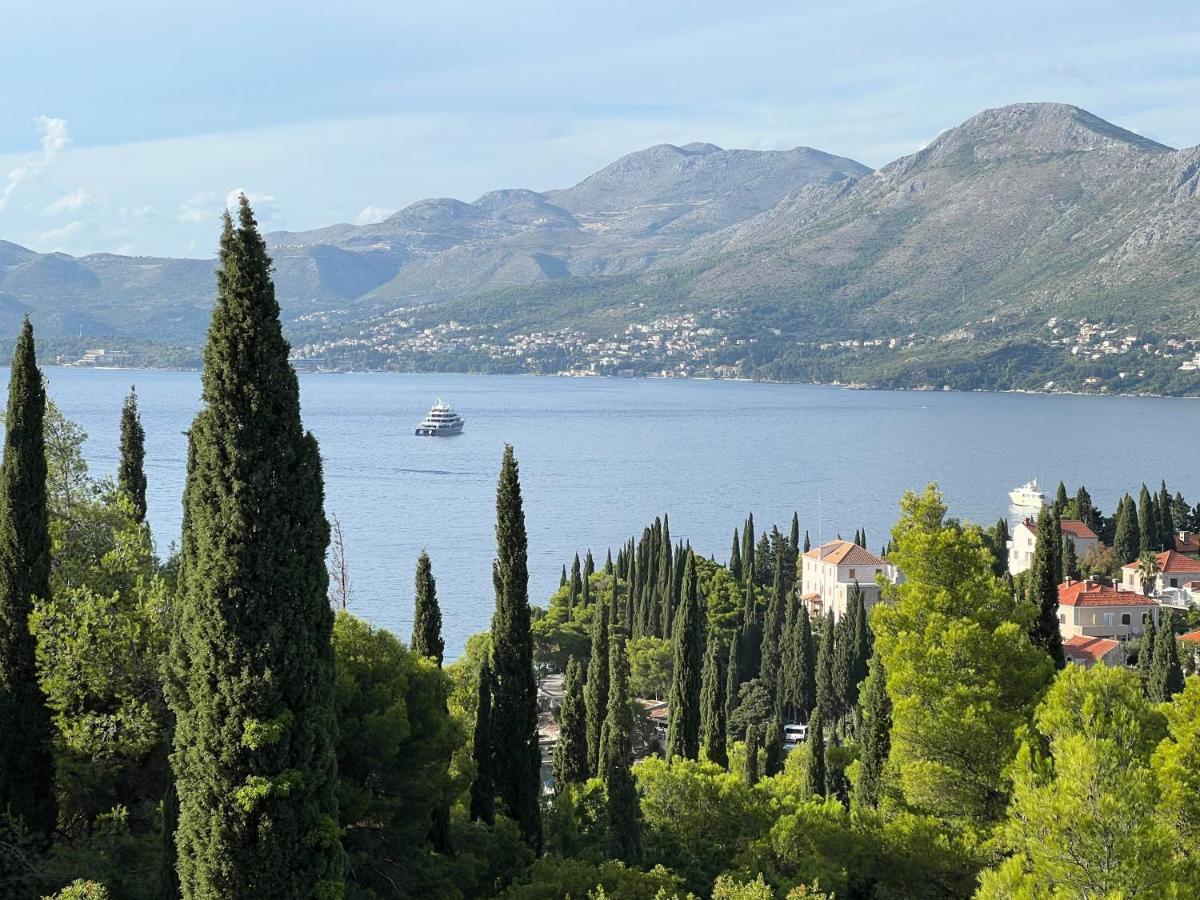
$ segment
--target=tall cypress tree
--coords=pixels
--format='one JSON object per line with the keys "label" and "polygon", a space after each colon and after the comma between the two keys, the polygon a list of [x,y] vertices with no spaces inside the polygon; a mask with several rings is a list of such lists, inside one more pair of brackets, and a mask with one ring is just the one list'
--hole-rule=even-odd
{"label": "tall cypress tree", "polygon": [[1136,508],[1131,497],[1127,493],[1119,504],[1116,520],[1114,543],[1114,549],[1117,553],[1119,562],[1127,563],[1136,560],[1140,554],[1142,540],[1137,518]]}
{"label": "tall cypress tree", "polygon": [[494,824],[495,808],[495,790],[493,776],[492,731],[492,680],[490,664],[485,658],[478,674],[476,714],[473,736],[472,756],[475,766],[475,773],[470,790],[470,817],[472,821],[480,821],[489,826]]}
{"label": "tall cypress tree", "polygon": [[806,768],[806,782],[811,795],[825,795],[826,788],[825,743],[823,717],[819,706],[814,712],[808,725],[807,742],[809,751]]}
{"label": "tall cypress tree", "polygon": [[741,683],[739,667],[741,655],[739,647],[739,642],[741,638],[741,630],[736,628],[730,640],[725,674],[724,709],[725,707],[724,720],[726,724],[726,745],[732,742],[735,736],[731,736],[727,730],[736,706],[736,701]]}
{"label": "tall cypress tree", "polygon": [[1069,501],[1067,491],[1064,482],[1060,480],[1055,495],[1054,507],[1056,515],[1061,516],[1066,508]]}
{"label": "tall cypress tree", "polygon": [[605,784],[610,856],[632,866],[641,864],[642,850],[640,827],[640,805],[632,772],[633,752],[632,745],[633,715],[629,695],[629,663],[624,641],[620,636],[611,648],[610,661],[611,688],[603,735],[602,772]]}
{"label": "tall cypress tree", "polygon": [[1147,696],[1151,696],[1151,676],[1157,642],[1156,628],[1152,615],[1146,620],[1139,645],[1138,660],[1138,670]]}
{"label": "tall cypress tree", "polygon": [[1137,510],[1137,518],[1140,537],[1139,552],[1158,552],[1161,548],[1161,542],[1158,532],[1158,516],[1154,506],[1153,498],[1145,484],[1143,484],[1140,492]]}
{"label": "tall cypress tree", "polygon": [[602,727],[607,713],[610,686],[609,657],[610,636],[605,606],[597,606],[592,624],[590,653],[585,690],[586,728],[589,773],[600,776],[599,753]]}
{"label": "tall cypress tree", "polygon": [[753,515],[751,512],[746,521],[743,530],[742,563],[743,572],[748,582],[753,582],[755,562],[755,535]]}
{"label": "tall cypress tree", "polygon": [[572,610],[579,601],[582,590],[581,565],[578,553],[576,553],[573,560],[569,583],[569,591],[567,605],[568,610]]}
{"label": "tall cypress tree", "polygon": [[796,652],[797,686],[796,701],[797,711],[804,721],[807,722],[816,704],[816,680],[817,652],[814,643],[810,619],[806,608],[802,603],[798,614],[799,622],[799,631],[796,643]]}
{"label": "tall cypress tree", "polygon": [[758,729],[754,724],[750,724],[747,728],[745,739],[744,777],[748,785],[753,786],[759,782],[759,762],[758,758],[759,744]]}
{"label": "tall cypress tree", "polygon": [[793,556],[797,555],[800,551],[800,543],[799,530],[798,513],[794,511],[791,523],[789,542],[791,546],[791,551]]}
{"label": "tall cypress tree", "polygon": [[764,757],[764,772],[766,776],[771,777],[782,771],[784,756],[782,724],[779,715],[775,713],[767,724],[764,743],[765,752]]}
{"label": "tall cypress tree", "polygon": [[288,360],[264,242],[243,195],[236,228],[227,213],[220,244],[217,297],[204,354],[202,405],[189,433],[192,467],[184,492],[188,531],[182,542],[184,580],[171,647],[173,678],[168,681],[176,724],[172,759],[180,805],[176,843],[183,898],[333,896],[342,890],[344,862],[336,819],[332,625],[325,555],[330,533],[323,509],[323,482],[317,442],[301,425],[298,382]]}
{"label": "tall cypress tree", "polygon": [[770,594],[764,622],[760,656],[761,660],[760,675],[773,695],[778,697],[778,686],[781,664],[781,648],[783,629],[786,613],[787,592],[784,579],[784,562],[779,554],[775,556],[774,565],[773,586]]}
{"label": "tall cypress tree", "polygon": [[700,710],[700,685],[704,646],[704,625],[700,609],[694,555],[689,553],[686,565],[684,588],[673,641],[673,668],[669,702],[669,724],[666,752],[668,760],[679,756],[689,759],[696,759],[699,751]]}
{"label": "tall cypress tree", "polygon": [[740,547],[738,530],[734,528],[733,537],[728,566],[728,570],[735,581],[740,583],[743,577],[741,553]]}
{"label": "tall cypress tree", "polygon": [[589,777],[587,734],[587,720],[582,687],[583,682],[582,668],[578,660],[573,657],[568,660],[564,682],[564,698],[559,713],[559,738],[555,748],[553,763],[553,774],[556,790],[561,792],[567,784],[582,784]]}
{"label": "tall cypress tree", "polygon": [[528,590],[527,541],[518,467],[511,445],[505,446],[497,492],[497,555],[492,568],[496,607],[492,622],[493,672],[493,734],[494,778],[499,810],[517,823],[526,842],[537,851],[541,846],[540,798],[541,788],[541,759],[537,731],[537,685],[533,667],[533,648]]}
{"label": "tall cypress tree", "polygon": [[1184,679],[1178,654],[1175,635],[1170,622],[1166,620],[1157,631],[1153,644],[1147,689],[1148,698],[1154,702],[1167,702],[1184,689]]}
{"label": "tall cypress tree", "polygon": [[7,807],[31,829],[44,835],[54,828],[56,815],[51,750],[51,719],[37,678],[34,638],[29,631],[28,620],[34,599],[50,600],[50,543],[46,487],[47,471],[43,426],[46,400],[42,377],[36,361],[32,328],[28,318],[24,319],[12,359],[2,466],[0,470],[0,811]]}
{"label": "tall cypress tree", "polygon": [[832,681],[839,718],[844,716],[853,709],[857,698],[854,682],[854,677],[857,669],[855,636],[857,617],[862,599],[860,586],[855,582],[851,589],[847,604],[846,613],[836,627],[836,635],[834,657],[832,669]]}
{"label": "tall cypress tree", "polygon": [[719,643],[714,636],[710,636],[705,654],[701,693],[701,714],[700,743],[703,757],[723,767],[728,768],[726,738],[725,697],[725,680],[721,664]]}
{"label": "tall cypress tree", "polygon": [[144,522],[147,509],[147,480],[144,469],[145,445],[145,434],[140,418],[135,387],[130,392],[123,404],[120,425],[120,442],[117,478],[118,490],[126,496],[132,504],[137,522]]}
{"label": "tall cypress tree", "polygon": [[434,658],[440,668],[444,654],[444,640],[442,634],[442,617],[436,594],[436,583],[431,570],[431,563],[428,554],[423,551],[418,558],[415,579],[415,602],[412,650],[420,655]]}
{"label": "tall cypress tree", "polygon": [[808,553],[811,548],[811,543],[809,533],[806,529],[801,553]]}
{"label": "tall cypress tree", "polygon": [[855,785],[855,799],[859,806],[874,808],[878,806],[881,798],[883,770],[890,752],[891,710],[891,701],[886,688],[886,676],[881,658],[876,654],[870,662],[870,670],[861,699],[861,724],[860,736],[861,752],[857,779]]}
{"label": "tall cypress tree", "polygon": [[1064,535],[1062,539],[1061,555],[1062,563],[1062,574],[1064,578],[1077,579],[1080,577],[1080,572],[1079,565],[1074,543],[1072,539],[1069,535]]}
{"label": "tall cypress tree", "polygon": [[1060,529],[1051,507],[1042,509],[1038,519],[1036,544],[1028,582],[1028,599],[1038,613],[1030,626],[1030,639],[1037,646],[1048,652],[1059,669],[1066,665],[1058,614],[1058,583],[1056,575],[1061,544]]}
{"label": "tall cypress tree", "polygon": [[815,707],[821,714],[823,719],[833,722],[837,714],[837,695],[834,680],[835,636],[835,626],[832,609],[825,618],[817,658],[815,680]]}
{"label": "tall cypress tree", "polygon": [[1161,483],[1160,491],[1155,505],[1158,516],[1157,530],[1161,551],[1169,550],[1174,548],[1175,527],[1172,515],[1172,499],[1163,479]]}

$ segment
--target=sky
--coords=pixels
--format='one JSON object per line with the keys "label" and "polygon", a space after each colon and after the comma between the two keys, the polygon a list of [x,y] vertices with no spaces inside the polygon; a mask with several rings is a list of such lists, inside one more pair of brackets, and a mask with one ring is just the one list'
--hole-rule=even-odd
{"label": "sky", "polygon": [[8,0],[0,35],[0,238],[41,251],[208,257],[215,249],[220,211],[240,190],[248,193],[264,228],[298,230],[342,222],[371,223],[425,196],[469,200],[502,187],[567,187],[624,154],[658,143],[710,142],[726,147],[781,149],[806,145],[878,166],[914,151],[982,109],[1023,101],[1068,102],[1173,147],[1200,145],[1200,4],[1192,0],[1010,0],[1004,4],[956,0],[805,2],[609,0],[406,3],[384,0],[163,3],[159,0]]}

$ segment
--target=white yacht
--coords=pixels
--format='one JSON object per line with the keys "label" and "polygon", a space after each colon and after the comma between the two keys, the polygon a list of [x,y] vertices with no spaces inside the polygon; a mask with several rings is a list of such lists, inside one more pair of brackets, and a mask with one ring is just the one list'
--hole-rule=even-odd
{"label": "white yacht", "polygon": [[1036,478],[1022,486],[1009,492],[1011,503],[1016,507],[1022,508],[1039,509],[1046,505],[1047,501],[1046,495],[1039,489]]}
{"label": "white yacht", "polygon": [[445,436],[458,434],[463,431],[465,420],[440,398],[414,430],[417,436]]}

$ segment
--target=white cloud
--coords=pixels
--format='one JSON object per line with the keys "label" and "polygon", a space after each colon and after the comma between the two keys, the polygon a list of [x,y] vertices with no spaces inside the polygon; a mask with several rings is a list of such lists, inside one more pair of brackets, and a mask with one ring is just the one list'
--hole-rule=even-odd
{"label": "white cloud", "polygon": [[26,158],[9,172],[3,191],[0,195],[0,210],[4,209],[14,193],[20,185],[34,178],[58,158],[59,153],[70,143],[66,120],[42,116],[36,118],[36,125],[41,135],[42,152],[40,156]]}
{"label": "white cloud", "polygon": [[194,224],[216,220],[219,208],[218,204],[219,196],[215,191],[202,191],[196,193],[180,204],[178,218],[178,222],[186,224]]}
{"label": "white cloud", "polygon": [[54,215],[69,212],[76,212],[86,207],[103,201],[103,196],[97,192],[87,188],[80,188],[61,196],[47,205],[42,212],[46,215]]}
{"label": "white cloud", "polygon": [[226,197],[226,208],[235,214],[239,206],[240,196],[245,195],[254,213],[255,218],[260,224],[264,224],[276,221],[280,218],[281,212],[274,195],[250,191],[239,187],[229,191]]}
{"label": "white cloud", "polygon": [[378,223],[389,217],[397,211],[395,208],[374,206],[367,206],[358,213],[354,220],[354,224],[359,226]]}
{"label": "white cloud", "polygon": [[83,227],[83,221],[76,220],[70,222],[63,226],[39,234],[36,238],[36,244],[40,247],[45,247],[52,251],[64,249],[63,242],[77,234]]}

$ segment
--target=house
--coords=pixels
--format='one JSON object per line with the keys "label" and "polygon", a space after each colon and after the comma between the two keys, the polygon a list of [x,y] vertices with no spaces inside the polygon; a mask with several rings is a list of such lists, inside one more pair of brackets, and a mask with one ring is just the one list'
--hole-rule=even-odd
{"label": "house", "polygon": [[1100,637],[1119,639],[1142,634],[1146,620],[1150,617],[1157,625],[1161,608],[1156,601],[1136,591],[1122,590],[1115,586],[1090,580],[1078,581],[1069,579],[1059,585],[1059,601],[1058,610],[1061,633],[1064,641],[1077,636],[1089,638]]}
{"label": "house", "polygon": [[[1200,579],[1200,561],[1173,550],[1168,550],[1157,555],[1159,573],[1151,585],[1150,594],[1156,595],[1169,588],[1179,588],[1186,584]],[[1138,570],[1138,562],[1134,561],[1122,566],[1122,587],[1127,590],[1142,591],[1143,587]]]}
{"label": "house", "polygon": [[882,558],[851,542],[840,540],[833,540],[811,549],[801,557],[800,599],[807,604],[811,616],[826,615],[831,609],[837,622],[845,615],[854,586],[858,584],[863,596],[865,606],[869,608],[880,601],[882,593],[876,579],[880,576],[893,584],[900,580],[899,570]]}
{"label": "house", "polygon": [[[1008,543],[1008,567],[1011,574],[1016,575],[1031,568],[1037,537],[1037,524],[1032,518],[1026,518],[1016,526]],[[1060,522],[1060,534],[1072,542],[1077,559],[1099,545],[1099,536],[1081,520],[1063,519]]]}
{"label": "house", "polygon": [[1191,660],[1193,667],[1200,665],[1200,630],[1193,630],[1177,637],[1177,643],[1181,656],[1186,654]]}
{"label": "house", "polygon": [[1118,641],[1108,638],[1077,636],[1064,640],[1063,646],[1064,654],[1068,663],[1090,668],[1097,664],[1109,666],[1124,666],[1127,661]]}
{"label": "house", "polygon": [[1200,534],[1189,531],[1180,531],[1175,535],[1174,542],[1174,549],[1179,553],[1195,555],[1200,554]]}

